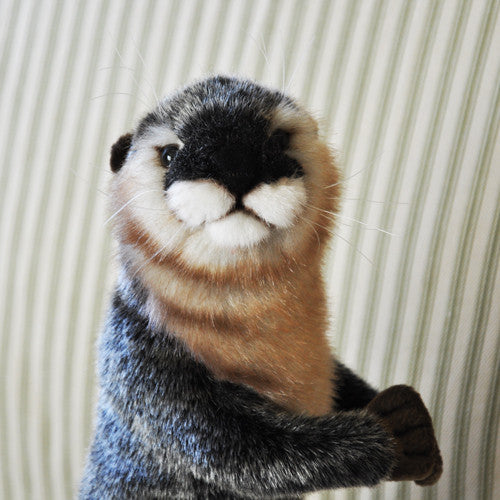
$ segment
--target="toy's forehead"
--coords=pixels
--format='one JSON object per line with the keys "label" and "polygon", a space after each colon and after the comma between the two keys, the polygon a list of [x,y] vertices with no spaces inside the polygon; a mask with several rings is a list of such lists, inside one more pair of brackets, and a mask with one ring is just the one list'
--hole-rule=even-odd
{"label": "toy's forehead", "polygon": [[205,128],[220,127],[228,130],[248,126],[252,129],[264,131],[275,128],[276,116],[286,110],[288,114],[300,114],[299,108],[292,99],[278,91],[269,89],[250,81],[223,77],[213,77],[182,89],[164,100],[157,109],[145,117],[139,125],[137,131],[137,137],[147,134],[149,129],[161,126],[166,126],[180,136],[189,135],[195,131],[201,131]]}

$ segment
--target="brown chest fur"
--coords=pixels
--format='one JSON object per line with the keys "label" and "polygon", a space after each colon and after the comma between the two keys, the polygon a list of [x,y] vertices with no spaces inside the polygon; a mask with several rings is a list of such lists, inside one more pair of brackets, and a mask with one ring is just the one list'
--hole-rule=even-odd
{"label": "brown chest fur", "polygon": [[[249,290],[233,285],[220,286],[208,283],[201,283],[186,277],[172,279],[172,275],[165,277],[166,284],[157,278],[161,269],[150,270],[155,279],[148,305],[151,317],[178,335],[188,347],[218,378],[248,385],[293,412],[320,415],[331,412],[333,391],[332,376],[332,358],[326,336],[326,308],[321,278],[310,270],[302,276],[294,277],[293,281],[266,283]],[[192,300],[197,296],[206,300]]]}

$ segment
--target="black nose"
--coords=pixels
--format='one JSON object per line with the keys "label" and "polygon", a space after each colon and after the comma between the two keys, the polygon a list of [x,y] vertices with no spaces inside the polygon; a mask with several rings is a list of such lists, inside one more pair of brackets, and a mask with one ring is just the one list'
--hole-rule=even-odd
{"label": "black nose", "polygon": [[260,182],[262,175],[262,152],[257,150],[257,148],[240,143],[236,144],[226,145],[220,148],[214,153],[213,157],[217,179],[221,183],[235,196],[237,200],[241,198]]}

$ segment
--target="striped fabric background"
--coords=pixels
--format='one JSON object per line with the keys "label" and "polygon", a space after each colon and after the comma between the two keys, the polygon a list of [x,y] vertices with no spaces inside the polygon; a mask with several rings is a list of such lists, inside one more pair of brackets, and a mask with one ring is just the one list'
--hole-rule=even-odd
{"label": "striped fabric background", "polygon": [[437,487],[423,489],[411,484],[387,484],[377,488],[318,494],[314,498],[357,499],[500,499],[498,439],[500,356],[500,149],[499,132],[500,35],[499,0],[66,0],[0,0],[0,498],[7,499],[67,500],[74,495],[89,441],[95,397],[94,346],[114,277],[109,229],[105,226],[109,146],[164,94],[192,79],[214,72],[239,73],[287,90],[316,112],[345,172],[344,210],[326,269],[332,300],[332,345],[347,363],[379,387],[406,382],[418,388],[431,409],[444,455],[445,473]]}

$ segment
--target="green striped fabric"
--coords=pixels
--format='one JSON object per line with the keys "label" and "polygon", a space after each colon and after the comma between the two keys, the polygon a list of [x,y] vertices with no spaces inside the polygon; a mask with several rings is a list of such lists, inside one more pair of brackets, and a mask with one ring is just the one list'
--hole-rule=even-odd
{"label": "green striped fabric", "polygon": [[412,383],[422,394],[433,415],[446,468],[439,485],[424,489],[408,483],[313,494],[315,499],[500,499],[500,461],[497,450],[500,403],[500,0],[101,0],[1,0],[0,7],[0,499],[62,500],[74,497],[91,433],[96,390],[94,347],[114,279],[113,248],[106,217],[109,146],[161,97],[194,78],[218,72],[248,76],[293,94],[315,113],[345,172],[343,209],[325,269],[332,308],[332,345],[345,362],[381,389],[396,383]]}

